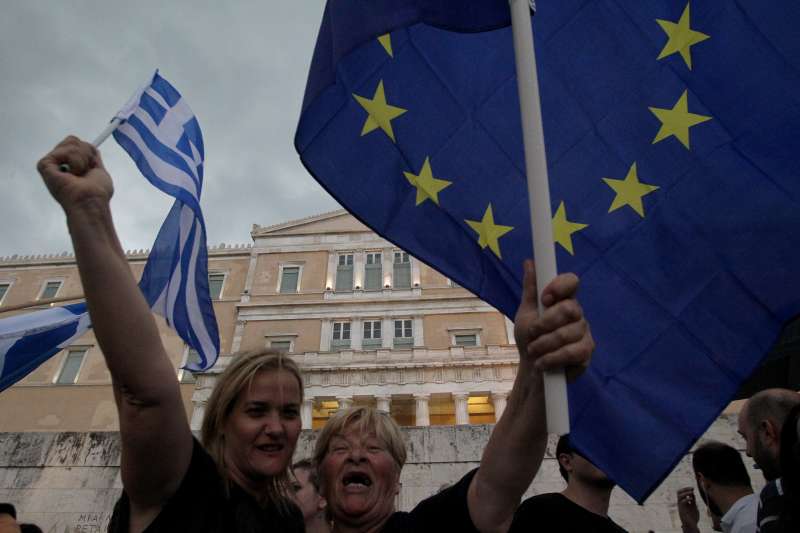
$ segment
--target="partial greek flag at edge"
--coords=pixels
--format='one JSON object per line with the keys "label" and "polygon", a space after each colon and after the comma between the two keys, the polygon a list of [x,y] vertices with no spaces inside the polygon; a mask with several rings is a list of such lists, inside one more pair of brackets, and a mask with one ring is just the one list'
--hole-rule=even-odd
{"label": "partial greek flag at edge", "polygon": [[[219,353],[219,337],[208,285],[206,234],[204,221],[199,203],[202,186],[204,152],[203,139],[197,119],[176,89],[156,72],[150,83],[136,92],[115,118],[122,122],[112,135],[133,159],[142,174],[156,187],[175,198],[175,202],[161,227],[149,255],[139,286],[153,311],[163,316],[180,337],[199,354],[199,362],[188,362],[185,368],[195,371],[208,369],[215,363]],[[84,302],[57,308],[53,308],[0,320],[0,391],[12,385],[85,333],[92,326]]]}

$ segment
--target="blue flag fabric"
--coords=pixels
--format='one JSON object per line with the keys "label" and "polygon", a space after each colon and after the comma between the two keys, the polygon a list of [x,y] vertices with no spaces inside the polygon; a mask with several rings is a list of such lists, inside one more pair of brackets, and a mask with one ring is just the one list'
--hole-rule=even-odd
{"label": "blue flag fabric", "polygon": [[[148,85],[138,91],[115,117],[124,122],[114,132],[115,138],[134,160],[140,170],[152,184],[177,199],[161,228],[149,255],[139,286],[153,311],[163,316],[185,342],[199,353],[199,361],[188,361],[186,367],[193,371],[209,369],[215,363],[219,352],[219,335],[208,286],[206,233],[199,202],[202,185],[204,150],[202,135],[196,118],[176,90],[156,72]],[[92,325],[84,302],[59,308],[52,308],[0,320],[0,391],[12,385],[88,331]]]}
{"label": "blue flag fabric", "polygon": [[[598,345],[590,369],[569,388],[572,443],[637,500],[643,502],[724,408],[773,343],[783,324],[800,312],[800,205],[800,36],[793,24],[800,16],[800,4],[787,0],[768,2],[565,0],[539,3],[534,28],[559,272],[575,271],[583,280],[580,298]],[[513,51],[507,1],[497,0],[469,2],[484,17],[469,24],[469,11],[435,9],[447,2],[331,1],[326,5],[294,145],[306,167],[334,197],[364,223],[512,317],[519,303],[523,260],[533,255]]]}
{"label": "blue flag fabric", "polygon": [[187,361],[186,368],[193,371],[206,370],[216,362],[220,345],[218,330],[208,285],[206,233],[200,202],[203,178],[204,144],[198,121],[177,90],[156,72],[148,86],[141,90],[116,117],[124,121],[113,133],[115,139],[128,153],[144,176],[155,186],[176,200],[161,229],[152,248],[139,285],[153,311],[161,315],[186,343],[198,353],[198,361]]}

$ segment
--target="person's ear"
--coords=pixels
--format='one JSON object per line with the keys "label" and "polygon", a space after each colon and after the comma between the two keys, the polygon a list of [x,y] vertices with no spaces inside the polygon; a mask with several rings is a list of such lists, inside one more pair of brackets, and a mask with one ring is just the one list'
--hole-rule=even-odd
{"label": "person's ear", "polygon": [[323,497],[319,496],[318,499],[317,503],[317,507],[318,511],[324,511],[327,507],[327,500]]}
{"label": "person's ear", "polygon": [[567,472],[571,472],[572,468],[572,453],[563,452],[558,455],[557,459],[559,463]]}
{"label": "person's ear", "polygon": [[769,443],[780,443],[780,430],[775,423],[771,420],[767,419],[762,422],[764,433],[768,440],[766,441]]}

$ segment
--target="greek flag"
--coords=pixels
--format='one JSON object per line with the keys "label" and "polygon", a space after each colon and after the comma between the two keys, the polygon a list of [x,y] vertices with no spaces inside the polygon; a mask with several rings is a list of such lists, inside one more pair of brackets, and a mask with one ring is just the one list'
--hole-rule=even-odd
{"label": "greek flag", "polygon": [[[208,287],[206,230],[199,202],[202,186],[204,151],[202,135],[197,119],[176,89],[156,72],[149,84],[136,92],[115,118],[120,124],[113,134],[115,139],[130,155],[143,175],[155,186],[176,199],[153,244],[139,286],[153,311],[161,315],[186,343],[198,353],[200,360],[187,362],[186,368],[195,371],[208,369],[215,363],[219,352],[219,336]],[[85,333],[92,326],[84,302],[59,308],[54,308],[0,320],[0,391],[15,383],[42,363]]]}

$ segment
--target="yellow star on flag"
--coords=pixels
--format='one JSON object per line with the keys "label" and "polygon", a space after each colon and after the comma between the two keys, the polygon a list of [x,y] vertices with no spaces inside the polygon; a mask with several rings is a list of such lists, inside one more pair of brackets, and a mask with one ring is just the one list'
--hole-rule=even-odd
{"label": "yellow star on flag", "polygon": [[691,46],[710,38],[710,36],[700,32],[695,31],[690,28],[690,3],[688,2],[679,20],[677,23],[661,19],[656,19],[657,22],[668,36],[668,40],[657,59],[659,60],[669,56],[675,53],[680,53],[690,71],[692,67],[691,52]]}
{"label": "yellow star on flag", "polygon": [[367,111],[368,115],[361,132],[361,137],[379,128],[385,132],[394,143],[395,139],[391,121],[405,113],[407,110],[387,104],[384,88],[383,80],[381,80],[372,99],[366,98],[359,95],[353,94],[358,103]]}
{"label": "yellow star on flag", "polygon": [[687,90],[685,90],[675,105],[672,109],[665,109],[649,107],[650,111],[660,120],[662,124],[652,144],[654,144],[673,135],[688,149],[690,149],[689,130],[692,126],[711,120],[712,117],[691,113],[688,110],[688,101]]}
{"label": "yellow star on flag", "polygon": [[631,166],[624,180],[608,178],[603,178],[603,181],[615,191],[616,195],[610,207],[608,213],[612,212],[626,205],[628,205],[642,217],[644,217],[644,211],[642,197],[658,189],[658,186],[651,185],[640,182],[637,173],[636,163],[634,162]]}
{"label": "yellow star on flag", "polygon": [[498,258],[502,258],[498,239],[515,228],[514,227],[495,224],[493,216],[492,207],[490,202],[481,221],[464,220],[479,236],[478,244],[484,249],[488,246],[495,254]]}
{"label": "yellow star on flag", "polygon": [[383,47],[386,51],[389,56],[393,58],[393,53],[391,39],[391,35],[388,33],[378,37],[378,41]]}
{"label": "yellow star on flag", "polygon": [[564,202],[562,200],[552,221],[554,241],[561,245],[569,254],[574,255],[574,251],[571,236],[575,233],[589,226],[588,225],[579,223],[572,222],[567,219],[566,211]]}
{"label": "yellow star on flag", "polygon": [[438,193],[445,188],[449,186],[452,182],[441,179],[437,179],[433,175],[428,156],[426,158],[418,176],[410,172],[404,172],[405,176],[412,185],[417,188],[416,201],[417,207],[427,199],[431,200],[437,205],[439,205],[438,198]]}

